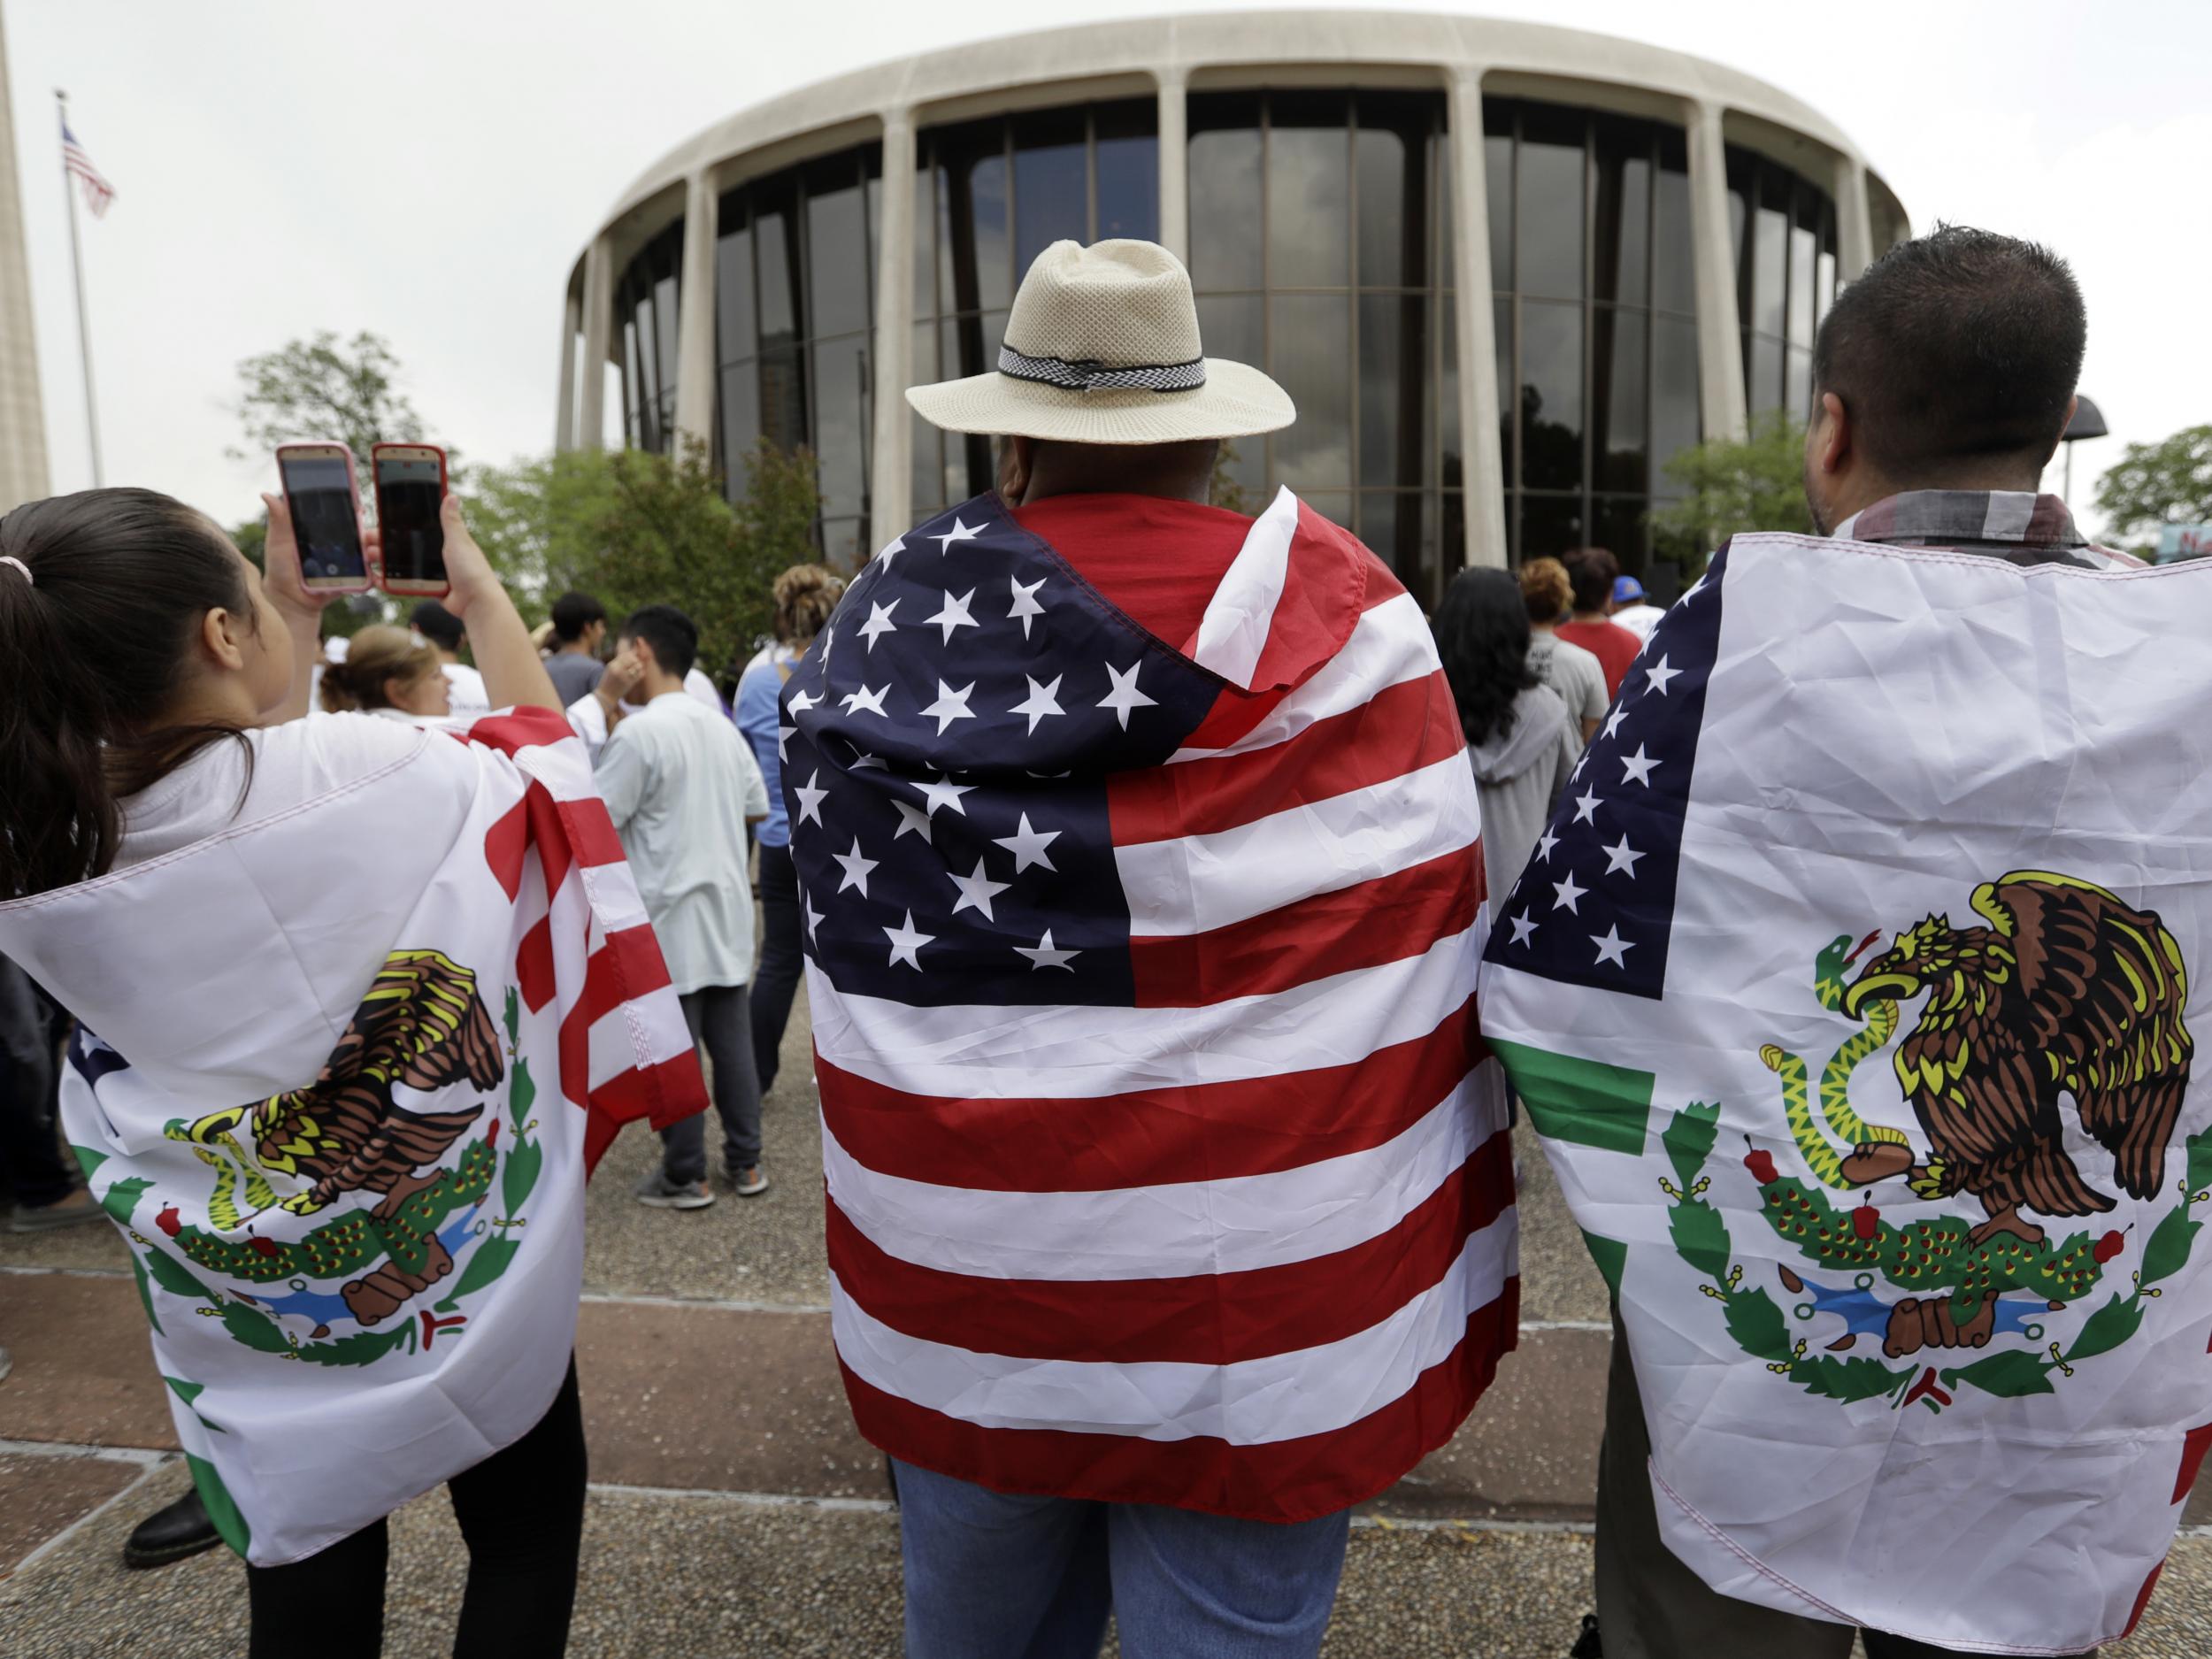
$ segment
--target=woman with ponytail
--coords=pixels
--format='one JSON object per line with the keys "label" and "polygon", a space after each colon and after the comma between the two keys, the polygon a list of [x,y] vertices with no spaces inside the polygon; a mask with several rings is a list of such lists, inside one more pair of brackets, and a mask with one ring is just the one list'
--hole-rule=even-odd
{"label": "woman with ponytail", "polygon": [[404,628],[374,624],[352,636],[344,659],[325,664],[319,683],[321,703],[325,712],[362,711],[411,724],[443,725],[451,716],[450,684],[437,650],[428,641]]}
{"label": "woman with ponytail", "polygon": [[[305,588],[286,504],[270,496],[265,580],[204,514],[148,489],[103,489],[27,503],[0,517],[0,948],[78,1018],[62,1095],[62,1125],[94,1192],[127,1240],[197,1494],[223,1538],[248,1560],[252,1657],[375,1655],[381,1645],[387,1513],[446,1481],[472,1556],[457,1655],[556,1655],[565,1647],[580,1536],[586,1463],[572,1364],[584,1171],[625,1117],[673,1121],[704,1104],[695,1061],[650,933],[620,900],[619,849],[527,631],[449,499],[442,513],[453,609],[502,712],[455,733],[420,730],[410,639],[357,642],[325,700],[368,710],[304,719],[324,601]],[[589,1033],[588,1064],[568,1063],[564,1030]]]}

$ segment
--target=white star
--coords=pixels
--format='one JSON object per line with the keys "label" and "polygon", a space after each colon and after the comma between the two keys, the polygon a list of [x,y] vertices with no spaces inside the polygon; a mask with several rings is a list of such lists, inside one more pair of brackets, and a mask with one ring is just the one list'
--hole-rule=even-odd
{"label": "white star", "polygon": [[929,538],[940,541],[941,553],[949,554],[951,544],[978,537],[985,526],[968,526],[956,516],[954,528],[950,532]]}
{"label": "white star", "polygon": [[817,768],[806,785],[795,787],[794,792],[798,800],[801,810],[797,823],[813,822],[818,826],[822,824],[819,810],[821,803],[828,792],[826,788],[817,787],[820,773]]}
{"label": "white star", "polygon": [[1051,862],[1046,850],[1051,841],[1058,838],[1060,832],[1037,832],[1033,830],[1027,815],[1025,811],[1021,816],[1018,834],[1006,838],[995,838],[994,842],[1012,853],[1016,858],[1016,875],[1020,874],[1033,864],[1056,872],[1056,867]]}
{"label": "white star", "polygon": [[1033,971],[1048,968],[1059,968],[1072,972],[1071,964],[1073,958],[1083,953],[1079,950],[1055,949],[1051,930],[1047,929],[1036,947],[1011,947],[1018,952],[1032,959]]}
{"label": "white star", "polygon": [[975,682],[957,691],[953,690],[940,678],[936,702],[922,710],[923,714],[935,718],[938,722],[938,734],[941,735],[957,719],[976,718],[966,705],[966,700],[975,688]]}
{"label": "white star", "polygon": [[1030,637],[1031,620],[1044,614],[1044,609],[1034,597],[1047,579],[1041,578],[1027,586],[1010,578],[1012,603],[1008,619],[1021,620],[1025,641]]}
{"label": "white star", "polygon": [[1596,807],[1601,803],[1601,798],[1595,796],[1594,792],[1586,789],[1585,794],[1576,798],[1577,813],[1575,822],[1594,822],[1594,814]]}
{"label": "white star", "polygon": [[1577,886],[1571,871],[1565,881],[1554,884],[1555,895],[1555,909],[1564,909],[1571,913],[1578,914],[1578,899],[1589,891]]}
{"label": "white star", "polygon": [[779,757],[780,762],[787,762],[787,741],[789,736],[796,734],[798,729],[795,726],[780,725],[778,733]]}
{"label": "white star", "polygon": [[877,866],[878,861],[870,860],[863,855],[856,835],[849,854],[833,856],[833,860],[842,867],[845,872],[837,890],[840,894],[850,887],[856,888],[864,898],[867,896],[867,881],[869,872]]}
{"label": "white star", "polygon": [[976,590],[972,588],[956,599],[948,591],[943,592],[943,603],[939,611],[924,621],[941,626],[942,634],[941,644],[948,644],[956,630],[960,626],[979,627],[968,607],[974,597]]}
{"label": "white star", "polygon": [[1634,947],[1633,942],[1622,940],[1618,934],[1617,926],[1609,926],[1609,933],[1605,937],[1590,936],[1592,942],[1599,948],[1595,964],[1601,964],[1609,961],[1617,967],[1624,969],[1624,951]]}
{"label": "white star", "polygon": [[1558,837],[1548,829],[1540,836],[1536,848],[1537,856],[1541,860],[1548,863],[1551,853],[1557,843]]}
{"label": "white star", "polygon": [[1575,765],[1571,772],[1571,780],[1578,780],[1589,758],[1589,752],[1586,747],[1579,756]]}
{"label": "white star", "polygon": [[791,694],[789,701],[789,711],[794,714],[803,713],[821,703],[822,698],[813,694],[803,690],[797,690]]}
{"label": "white star", "polygon": [[849,767],[850,771],[874,769],[887,770],[887,763],[880,757],[856,749],[854,757]]}
{"label": "white star", "polygon": [[976,786],[955,786],[941,775],[935,780],[909,780],[928,801],[928,813],[933,816],[941,806],[949,806],[964,818],[966,810],[958,797],[972,791]]}
{"label": "white star", "polygon": [[1605,738],[1610,738],[1625,717],[1626,711],[1624,706],[1616,706],[1609,714],[1600,735]]}
{"label": "white star", "polygon": [[895,598],[887,603],[872,603],[870,616],[858,630],[866,643],[867,649],[872,655],[874,640],[882,634],[897,631],[896,626],[889,618],[900,600]]}
{"label": "white star", "polygon": [[915,930],[911,912],[909,909],[900,929],[883,927],[892,947],[887,965],[896,965],[902,961],[918,971],[921,968],[917,954],[921,947],[934,941],[935,936],[923,934]]}
{"label": "white star", "polygon": [[1619,842],[1613,846],[1603,848],[1609,861],[1607,873],[1625,872],[1631,879],[1634,879],[1634,863],[1647,854],[1631,849],[1624,833]]}
{"label": "white star", "polygon": [[887,570],[896,554],[903,550],[903,537],[895,539],[879,550],[872,563]]}
{"label": "white star", "polygon": [[1121,729],[1127,730],[1129,713],[1140,706],[1156,706],[1156,701],[1137,688],[1136,682],[1141,662],[1133,664],[1125,671],[1118,671],[1107,664],[1106,670],[1112,683],[1112,690],[1096,706],[1116,710]]}
{"label": "white star", "polygon": [[1624,782],[1632,780],[1648,787],[1650,772],[1662,762],[1647,757],[1644,746],[1640,743],[1635,757],[1617,757],[1625,770]]}
{"label": "white star", "polygon": [[1512,944],[1525,945],[1531,942],[1531,938],[1539,925],[1525,914],[1509,918],[1513,930]]}
{"label": "white star", "polygon": [[834,630],[833,626],[825,628],[821,639],[821,666],[826,675],[830,664],[832,651],[833,648]]}
{"label": "white star", "polygon": [[871,689],[864,686],[859,689],[844,696],[841,701],[849,714],[867,711],[887,718],[887,712],[882,703],[891,687],[887,684],[885,687]]}
{"label": "white star", "polygon": [[894,841],[910,832],[919,833],[925,842],[933,844],[930,831],[930,817],[926,812],[904,802],[895,801],[893,803],[900,818],[899,826],[894,835]]}
{"label": "white star", "polygon": [[822,914],[812,910],[810,899],[802,887],[803,911],[809,940],[816,940],[818,924],[823,918]]}
{"label": "white star", "polygon": [[1701,574],[1696,582],[1680,596],[1680,603],[1686,603],[1704,591],[1709,585],[1709,572]]}
{"label": "white star", "polygon": [[1016,705],[1010,712],[1027,715],[1029,722],[1029,734],[1033,734],[1040,720],[1047,716],[1065,714],[1056,697],[1064,676],[1057,677],[1048,686],[1042,686],[1033,677],[1025,675],[1030,693],[1023,703]]}
{"label": "white star", "polygon": [[1669,668],[1669,657],[1663,655],[1658,663],[1645,671],[1646,678],[1652,690],[1663,695],[1667,695],[1667,686],[1672,678],[1678,677],[1685,671],[1676,671]]}
{"label": "white star", "polygon": [[1010,884],[993,881],[987,878],[985,860],[979,856],[974,872],[966,878],[948,871],[949,877],[959,889],[962,896],[953,906],[952,914],[956,915],[964,909],[975,908],[987,919],[995,922],[991,902],[995,895],[1006,891]]}

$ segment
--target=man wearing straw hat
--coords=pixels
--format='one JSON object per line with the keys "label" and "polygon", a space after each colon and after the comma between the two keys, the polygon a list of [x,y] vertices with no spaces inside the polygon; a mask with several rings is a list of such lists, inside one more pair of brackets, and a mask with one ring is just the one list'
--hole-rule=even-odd
{"label": "man wearing straw hat", "polygon": [[895,1460],[904,1540],[908,1652],[922,1659],[1095,1654],[1110,1609],[1127,1652],[1303,1656],[1317,1651],[1336,1594],[1350,1507],[1389,1486],[1463,1421],[1516,1333],[1515,1221],[1503,1096],[1475,1037],[1474,967],[1483,933],[1478,807],[1455,709],[1420,610],[1367,549],[1283,490],[1256,520],[1206,504],[1218,442],[1288,426],[1291,401],[1258,370],[1204,357],[1187,272],[1164,248],[1125,241],[1048,248],[1022,284],[995,373],[908,394],[939,426],[1002,438],[1002,487],[898,539],[867,568],[784,691],[784,772],[806,937],[824,1125],[834,1336],[857,1425]]}

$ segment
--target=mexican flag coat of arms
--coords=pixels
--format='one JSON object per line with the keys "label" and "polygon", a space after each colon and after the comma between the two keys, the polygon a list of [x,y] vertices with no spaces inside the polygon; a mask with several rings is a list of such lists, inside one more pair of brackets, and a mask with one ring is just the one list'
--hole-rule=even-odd
{"label": "mexican flag coat of arms", "polygon": [[2015,565],[1982,556],[1762,534],[1736,539],[1652,634],[1516,890],[1499,906],[1485,963],[1483,1015],[1618,1304],[1651,1436],[1654,1501],[1669,1546],[1719,1592],[1976,1652],[2070,1654],[2121,1636],[2146,1604],[2212,1432],[2212,1084],[2197,1057],[2212,927],[2212,564],[2121,572]]}
{"label": "mexican flag coat of arms", "polygon": [[584,1173],[624,1120],[673,1121],[704,1106],[701,1072],[658,948],[580,745],[558,714],[526,709],[475,721],[464,740],[345,715],[255,733],[259,764],[351,776],[297,806],[91,881],[0,905],[0,946],[80,1018],[62,1094],[63,1125],[93,1190],[125,1237],[180,1445],[223,1538],[255,1565],[293,1562],[334,1543],[521,1437],[545,1414],[570,1365],[580,1293]]}

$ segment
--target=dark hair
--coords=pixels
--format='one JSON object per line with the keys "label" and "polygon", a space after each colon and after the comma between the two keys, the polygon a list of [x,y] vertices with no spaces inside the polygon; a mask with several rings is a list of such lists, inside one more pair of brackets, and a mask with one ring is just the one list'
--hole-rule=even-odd
{"label": "dark hair", "polygon": [[772,588],[772,634],[780,644],[794,645],[814,639],[826,626],[844,591],[844,580],[820,565],[806,564],[787,568],[776,578]]}
{"label": "dark hair", "polygon": [[119,801],[156,781],[212,741],[244,734],[229,726],[157,727],[152,724],[175,699],[190,659],[190,646],[210,610],[227,610],[253,626],[258,619],[242,560],[207,517],[165,495],[140,488],[106,488],[28,502],[0,517],[0,556],[19,561],[31,574],[0,565],[0,900],[45,892],[102,874],[111,867],[123,831]]}
{"label": "dark hair", "polygon": [[1561,558],[1572,588],[1573,609],[1578,612],[1608,612],[1610,604],[1613,585],[1620,572],[1617,560],[1610,551],[1601,547],[1584,547],[1567,551]]}
{"label": "dark hair", "polygon": [[1969,227],[1940,225],[1930,235],[1896,244],[1843,289],[1819,327],[1812,365],[1816,391],[1835,393],[1851,416],[1854,442],[1880,474],[1898,483],[1942,480],[1977,457],[2015,457],[2040,468],[2062,435],[2084,357],[2086,326],[2082,294],[2066,262],[2042,246]]}
{"label": "dark hair", "polygon": [[411,627],[443,650],[457,654],[461,649],[465,630],[462,620],[435,599],[426,599],[417,604],[411,615]]}
{"label": "dark hair", "polygon": [[607,621],[607,612],[599,600],[588,595],[572,591],[563,595],[553,603],[549,614],[556,636],[565,642],[576,642],[593,624]]}
{"label": "dark hair", "polygon": [[1573,603],[1573,588],[1564,565],[1555,557],[1539,557],[1526,560],[1518,570],[1518,584],[1532,623],[1552,623],[1568,615]]}
{"label": "dark hair", "polygon": [[1517,695],[1539,683],[1527,661],[1532,635],[1527,610],[1514,573],[1496,568],[1472,568],[1455,576],[1432,619],[1432,628],[1467,741],[1476,745],[1511,730]]}
{"label": "dark hair", "polygon": [[695,663],[698,647],[698,631],[695,623],[684,613],[672,605],[656,604],[641,608],[626,618],[619,630],[622,639],[643,641],[652,648],[654,657],[661,671],[681,679]]}

